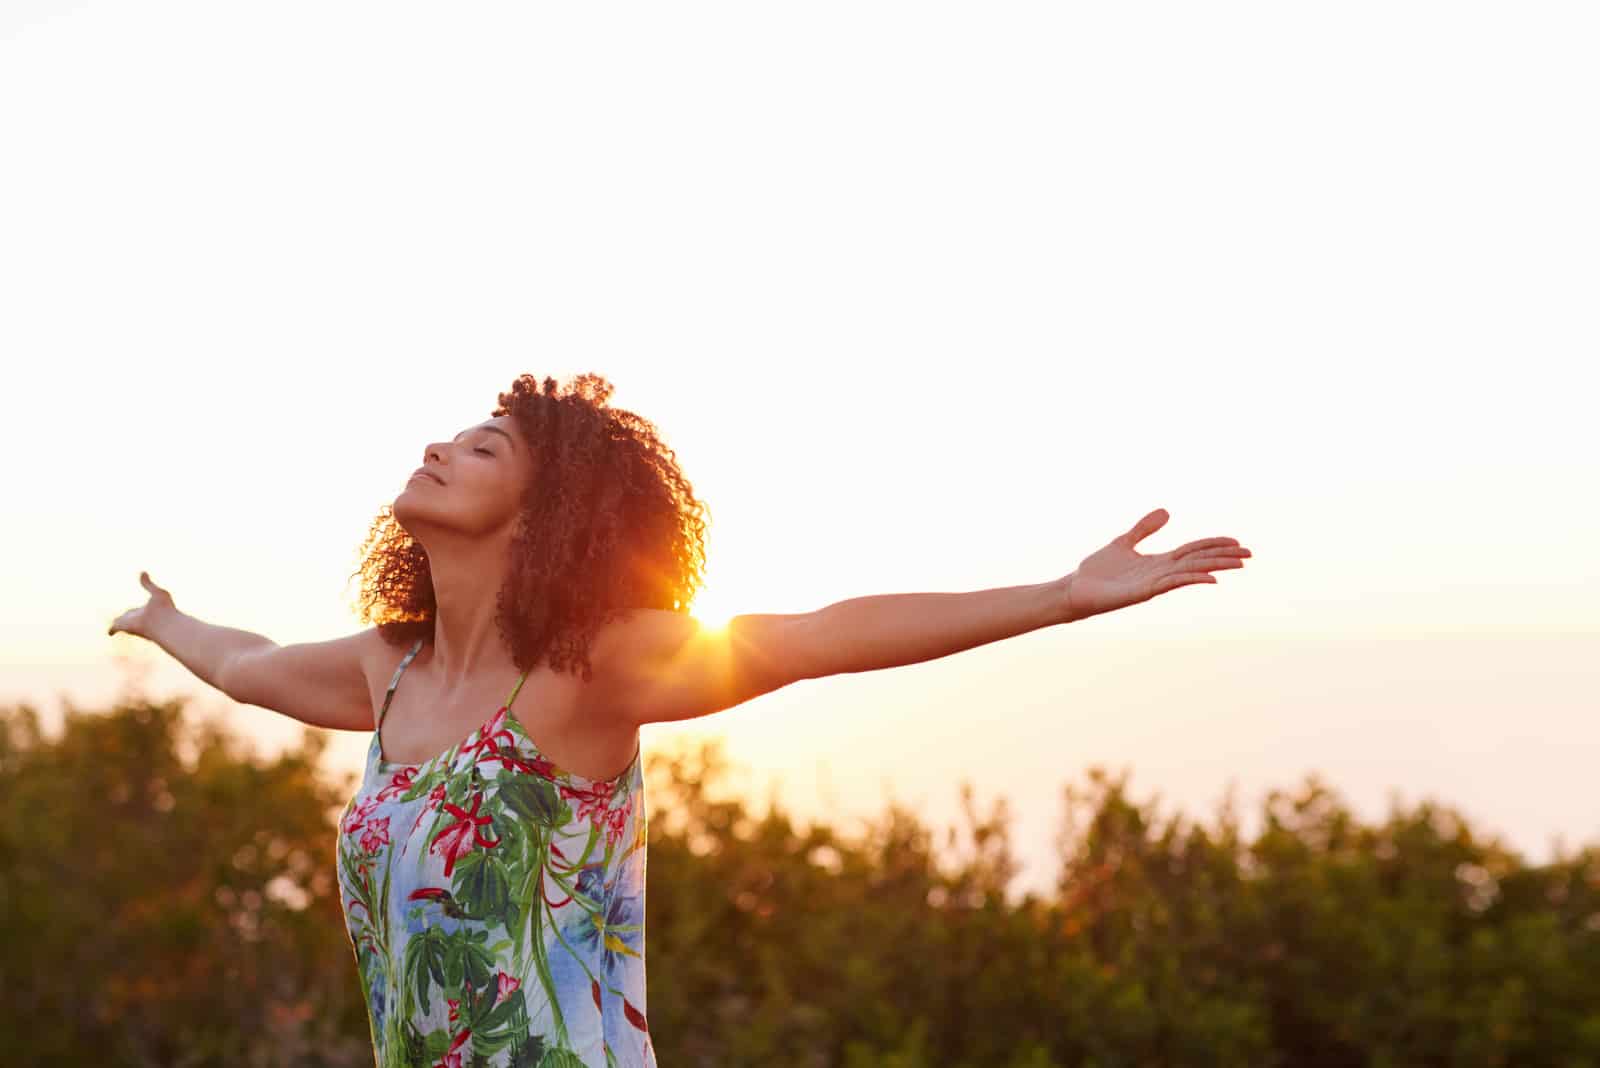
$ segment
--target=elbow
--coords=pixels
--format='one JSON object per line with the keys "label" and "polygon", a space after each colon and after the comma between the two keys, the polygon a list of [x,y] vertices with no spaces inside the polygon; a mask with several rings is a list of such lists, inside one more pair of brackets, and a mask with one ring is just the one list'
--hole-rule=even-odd
{"label": "elbow", "polygon": [[725,643],[728,671],[726,680],[736,700],[743,700],[778,689],[797,681],[817,677],[822,673],[815,643],[814,614],[746,614],[733,617],[726,626]]}
{"label": "elbow", "polygon": [[821,644],[819,640],[819,618],[817,612],[781,616],[782,623],[779,632],[768,645],[771,651],[767,658],[770,674],[777,682],[775,688],[797,681],[824,677],[830,673],[823,660]]}

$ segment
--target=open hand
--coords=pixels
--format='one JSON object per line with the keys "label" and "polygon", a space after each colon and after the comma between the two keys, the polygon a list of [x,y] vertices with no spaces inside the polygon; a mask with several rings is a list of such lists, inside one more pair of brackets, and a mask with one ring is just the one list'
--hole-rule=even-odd
{"label": "open hand", "polygon": [[115,619],[108,630],[108,636],[120,631],[150,638],[150,625],[158,615],[176,609],[173,600],[169,592],[153,583],[146,571],[140,571],[140,582],[151,595],[146,603],[129,610]]}
{"label": "open hand", "polygon": [[1135,526],[1086,558],[1065,579],[1068,618],[1076,620],[1140,603],[1185,584],[1217,582],[1209,571],[1227,568],[1242,568],[1244,559],[1253,555],[1234,538],[1216,537],[1194,541],[1168,552],[1150,555],[1139,554],[1133,546],[1163,527],[1170,517],[1165,509],[1156,509],[1142,518]]}

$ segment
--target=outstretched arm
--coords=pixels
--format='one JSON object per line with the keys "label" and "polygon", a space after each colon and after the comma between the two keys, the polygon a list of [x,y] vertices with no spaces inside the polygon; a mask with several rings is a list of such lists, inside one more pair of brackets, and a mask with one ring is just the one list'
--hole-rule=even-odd
{"label": "outstretched arm", "polygon": [[805,617],[806,639],[797,654],[807,678],[884,669],[931,660],[1069,620],[1068,576],[1043,583],[963,592],[904,593],[858,597],[831,604]]}
{"label": "outstretched arm", "polygon": [[155,584],[146,571],[140,571],[140,582],[151,595],[146,603],[125,612],[111,623],[107,634],[129,633],[157,644],[198,677],[239,703],[265,707],[314,726],[350,730],[373,729],[372,698],[368,690],[366,664],[381,655],[384,645],[376,626],[339,639],[282,646],[260,634],[205,622],[177,609],[169,591]]}
{"label": "outstretched arm", "polygon": [[1231,537],[1203,538],[1166,553],[1144,555],[1133,547],[1167,523],[1168,513],[1159,508],[1081,562],[1071,574],[1043,583],[960,593],[889,594],[852,598],[803,615],[736,615],[725,628],[711,629],[678,612],[642,611],[599,638],[591,655],[604,706],[635,723],[693,718],[725,709],[802,679],[887,668],[926,661],[1058,623],[1069,622],[1136,604],[1183,585],[1215,581],[1212,570],[1241,567],[1251,553]]}
{"label": "outstretched arm", "polygon": [[1252,555],[1233,538],[1205,538],[1167,553],[1142,555],[1133,546],[1166,524],[1168,513],[1159,508],[1080,563],[1072,573],[1047,582],[964,593],[895,594],[857,598],[832,604],[810,615],[806,660],[808,677],[875,670],[935,659],[1054,624],[1070,622],[1136,604],[1185,584],[1216,581],[1210,570],[1242,567],[1244,557]]}

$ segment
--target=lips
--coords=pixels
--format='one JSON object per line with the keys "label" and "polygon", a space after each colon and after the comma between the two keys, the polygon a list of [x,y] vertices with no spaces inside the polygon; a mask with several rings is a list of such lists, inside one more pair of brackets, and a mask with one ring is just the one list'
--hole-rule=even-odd
{"label": "lips", "polygon": [[430,479],[440,485],[444,485],[443,481],[431,472],[423,468],[418,468],[411,476],[413,479],[420,478]]}

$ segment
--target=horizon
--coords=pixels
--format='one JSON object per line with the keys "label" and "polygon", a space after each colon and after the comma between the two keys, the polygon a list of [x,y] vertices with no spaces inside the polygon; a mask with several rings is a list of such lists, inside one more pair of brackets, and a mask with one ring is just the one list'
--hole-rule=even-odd
{"label": "horizon", "polygon": [[[601,373],[617,387],[610,403],[655,422],[712,515],[701,617],[814,610],[854,596],[999,587],[1055,579],[1157,506],[1171,516],[1140,552],[1226,535],[1253,551],[1249,566],[1125,610],[903,668],[807,681],[702,720],[646,726],[643,746],[695,731],[722,736],[758,798],[767,775],[819,812],[873,812],[884,790],[957,814],[956,781],[969,771],[979,800],[1010,792],[1017,852],[1040,858],[1057,815],[1054,788],[1094,765],[1132,768],[1129,791],[1203,814],[1235,779],[1241,800],[1318,771],[1369,820],[1392,789],[1450,802],[1536,859],[1552,843],[1600,840],[1594,800],[1600,523],[1593,430],[1600,148],[1581,136],[1600,77],[1588,54],[1600,13],[1580,5],[1508,12],[1450,6],[1105,10],[810,6],[801,13],[724,7],[610,13],[492,8],[441,19],[366,3],[229,10],[170,0],[129,8],[91,0],[70,8],[23,2],[0,13],[0,94],[29,103],[0,114],[15,159],[0,206],[3,345],[20,374],[0,402],[13,443],[0,643],[0,701],[104,700],[126,659],[163,691],[221,698],[151,643],[104,629],[143,599],[143,569],[190,615],[292,644],[351,633],[354,551],[432,441],[485,418],[515,376]],[[266,747],[301,725],[246,707],[238,725]],[[328,754],[356,770],[368,736],[343,734]]]}

